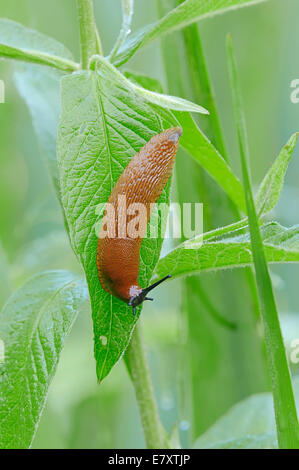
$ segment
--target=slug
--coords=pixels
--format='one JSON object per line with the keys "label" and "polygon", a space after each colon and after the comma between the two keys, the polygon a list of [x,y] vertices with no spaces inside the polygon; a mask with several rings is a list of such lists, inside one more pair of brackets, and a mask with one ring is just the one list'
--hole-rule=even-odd
{"label": "slug", "polygon": [[[100,283],[105,290],[112,295],[124,301],[133,308],[134,316],[136,307],[146,300],[154,300],[146,296],[149,292],[171,275],[169,275],[143,290],[138,284],[140,249],[142,240],[146,233],[146,228],[153,206],[160,196],[172,172],[182,130],[180,127],[174,127],[166,130],[160,134],[153,137],[148,142],[132,159],[119,178],[109,198],[104,215],[107,219],[107,223],[103,221],[98,241],[97,254],[97,265]],[[136,237],[129,234],[127,229],[133,215],[128,211],[122,216],[124,210],[133,203],[142,204],[146,211],[144,227]],[[112,227],[111,234],[106,227]],[[108,205],[111,210],[108,214]]]}

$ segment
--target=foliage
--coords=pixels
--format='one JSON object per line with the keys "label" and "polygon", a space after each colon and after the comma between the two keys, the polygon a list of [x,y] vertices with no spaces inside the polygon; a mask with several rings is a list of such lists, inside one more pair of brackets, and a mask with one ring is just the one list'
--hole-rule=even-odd
{"label": "foliage", "polygon": [[[145,76],[123,72],[118,68],[154,39],[167,38],[204,18],[261,2],[254,0],[187,0],[180,2],[159,20],[134,33],[130,32],[134,2],[123,0],[123,26],[107,59],[102,56],[102,46],[94,19],[91,0],[79,0],[81,64],[77,63],[65,46],[53,39],[10,20],[0,19],[0,56],[14,60],[14,77],[17,88],[29,108],[33,124],[44,154],[72,247],[84,271],[88,287],[94,330],[94,346],[98,381],[102,381],[123,355],[134,333],[126,359],[136,391],[146,438],[148,447],[174,445],[172,436],[168,439],[159,419],[145,359],[136,362],[136,355],[143,347],[138,332],[133,333],[141,311],[134,318],[129,307],[104,291],[99,283],[95,260],[97,245],[95,226],[98,220],[98,205],[106,202],[116,181],[132,157],[152,136],[173,125],[179,124],[183,127],[182,147],[192,158],[192,168],[213,180],[214,187],[221,188],[221,198],[229,201],[238,220],[183,242],[160,257],[163,239],[145,239],[142,244],[140,262],[140,284],[144,285],[171,272],[173,279],[207,272],[255,265],[257,277],[269,293],[271,280],[259,277],[257,260],[266,257],[261,263],[297,263],[299,259],[299,226],[287,228],[275,221],[267,222],[262,219],[278,204],[283,187],[286,172],[298,138],[298,133],[293,134],[264,178],[257,192],[256,203],[259,220],[254,215],[254,203],[248,204],[251,186],[243,185],[223,151],[219,138],[212,142],[202,129],[201,120],[191,116],[189,112],[205,114],[208,100],[194,103],[181,96],[165,95],[159,82]],[[88,297],[84,279],[68,271],[47,271],[36,275],[10,297],[0,314],[0,338],[5,344],[5,362],[0,365],[0,448],[30,447],[43,410],[50,383],[56,370],[63,344],[76,318],[81,305]],[[210,431],[197,440],[196,447],[223,447],[244,448],[277,446],[270,394],[250,398],[238,405]],[[263,408],[266,416],[260,428],[243,429],[229,436],[223,430],[233,430],[235,421],[245,422],[248,408],[256,417]],[[169,204],[171,180],[159,200]],[[147,380],[147,401],[140,386],[143,377]],[[273,341],[269,351],[279,348],[284,355],[283,346]],[[273,360],[270,365],[272,375],[276,374],[279,368]],[[215,125],[217,115],[216,106],[210,118]],[[232,323],[225,319],[220,328],[230,327]],[[155,417],[152,423],[147,420],[151,409]],[[214,319],[221,317],[213,306],[209,309],[215,312]],[[150,224],[161,224],[161,220],[152,218]],[[280,442],[289,443],[283,437],[279,426]],[[261,234],[259,246],[252,241]],[[279,411],[288,405],[281,400]],[[248,219],[240,216],[248,213]]]}

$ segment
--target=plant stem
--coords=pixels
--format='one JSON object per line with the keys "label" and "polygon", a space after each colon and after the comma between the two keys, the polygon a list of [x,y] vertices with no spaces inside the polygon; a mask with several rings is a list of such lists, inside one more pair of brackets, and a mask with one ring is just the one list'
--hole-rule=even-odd
{"label": "plant stem", "polygon": [[77,0],[78,16],[79,21],[80,37],[81,59],[81,63],[83,70],[88,68],[89,61],[92,56],[98,54],[102,55],[102,48],[94,17],[93,0]]}
{"label": "plant stem", "polygon": [[238,137],[248,216],[254,265],[255,266],[256,280],[260,302],[266,342],[268,361],[271,377],[277,432],[279,448],[299,449],[299,433],[298,420],[290,373],[282,336],[277,309],[265,254],[252,192],[251,179],[249,168],[249,151],[247,135],[236,63],[232,39],[230,34],[227,39],[227,54],[236,125]]}
{"label": "plant stem", "polygon": [[125,357],[135,391],[137,401],[138,405],[147,448],[156,449],[169,448],[169,445],[166,433],[161,423],[159,415],[148,364],[141,334],[140,320],[136,326],[132,336],[131,341],[127,349]]}

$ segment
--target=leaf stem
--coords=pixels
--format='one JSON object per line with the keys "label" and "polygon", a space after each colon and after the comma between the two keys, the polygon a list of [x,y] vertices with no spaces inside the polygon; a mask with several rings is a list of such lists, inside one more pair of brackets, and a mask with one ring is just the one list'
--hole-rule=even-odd
{"label": "leaf stem", "polygon": [[4,57],[9,59],[32,63],[49,66],[64,71],[68,72],[72,72],[78,70],[80,66],[76,63],[68,59],[42,52],[38,51],[34,51],[24,50],[16,48],[2,44],[0,44],[0,57]]}
{"label": "leaf stem", "polygon": [[166,433],[161,423],[153,388],[152,382],[141,333],[140,320],[135,328],[129,345],[126,352],[125,358],[132,382],[134,387],[139,410],[147,448],[153,449],[170,448]]}
{"label": "leaf stem", "polygon": [[94,55],[98,54],[102,55],[103,53],[100,38],[98,33],[94,16],[93,0],[77,0],[78,17],[79,21],[80,37],[81,59],[81,63],[83,70],[88,68],[90,58]]}
{"label": "leaf stem", "polygon": [[297,414],[289,367],[284,346],[274,294],[259,227],[258,218],[253,197],[249,167],[249,151],[245,120],[242,104],[240,87],[232,38],[229,34],[227,38],[227,52],[229,72],[240,152],[240,154],[249,224],[254,265],[264,327],[268,361],[271,377],[279,448],[299,449],[299,431]]}

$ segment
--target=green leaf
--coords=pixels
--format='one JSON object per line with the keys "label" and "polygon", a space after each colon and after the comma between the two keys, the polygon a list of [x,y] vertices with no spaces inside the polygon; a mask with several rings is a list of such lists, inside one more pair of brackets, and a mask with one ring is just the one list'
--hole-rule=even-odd
{"label": "green leaf", "polygon": [[[213,271],[223,269],[238,267],[244,267],[252,264],[252,251],[249,234],[239,236],[218,241],[210,241],[202,243],[202,239],[198,238],[184,242],[164,257],[160,259],[155,271],[154,279],[158,279],[170,273],[173,278],[194,274],[198,274],[204,271]],[[274,263],[299,262],[299,225],[289,228],[283,227],[277,223],[273,222],[264,225],[261,229],[265,252],[268,263]]]}
{"label": "green leaf", "polygon": [[120,65],[125,62],[141,47],[156,39],[160,38],[167,34],[174,32],[202,19],[234,9],[245,6],[253,5],[265,0],[187,0],[154,24],[148,25],[127,38],[127,40],[120,49],[118,54],[115,58],[115,63]]}
{"label": "green leaf", "polygon": [[104,67],[108,71],[114,75],[114,79],[124,86],[132,90],[136,94],[140,95],[144,100],[161,107],[179,111],[187,111],[191,112],[204,114],[208,114],[207,110],[201,106],[184,99],[174,96],[159,93],[144,88],[135,83],[130,81],[103,57],[99,56],[94,56],[91,62],[91,69],[94,65],[98,68]]}
{"label": "green leaf", "polygon": [[60,70],[68,72],[72,72],[79,69],[79,65],[69,60],[63,59],[59,57],[44,53],[33,51],[26,51],[8,46],[4,44],[0,44],[0,57],[26,62],[38,64],[56,68]]}
{"label": "green leaf", "polygon": [[[45,156],[51,178],[53,182],[58,200],[60,200],[60,188],[56,150],[57,131],[60,112],[60,80],[64,73],[59,71],[37,65],[23,64],[18,64],[15,64],[14,78],[16,86],[20,94],[26,103],[30,112],[34,128],[40,143],[42,151]],[[27,28],[13,21],[4,19],[0,19],[0,42],[15,47],[21,47],[25,50],[38,50],[42,52],[59,56],[72,60],[72,55],[62,44],[55,40],[42,34]]]}
{"label": "green leaf", "polygon": [[26,27],[21,24],[11,20],[2,18],[0,21],[0,43],[15,48],[21,49],[24,51],[37,51],[61,57],[72,60],[72,55],[64,45],[54,39],[39,32]]}
{"label": "green leaf", "polygon": [[120,47],[123,43],[126,38],[130,33],[131,29],[131,25],[133,17],[134,9],[134,0],[122,0],[122,24],[120,32],[116,42],[109,56],[110,61],[112,62]]}
{"label": "green leaf", "polygon": [[146,100],[161,107],[179,111],[185,111],[204,114],[210,114],[207,110],[201,106],[179,97],[153,92],[137,85],[131,85],[134,90],[138,93]]}
{"label": "green leaf", "polygon": [[5,19],[0,19],[0,56],[13,59],[36,63],[58,68],[65,71],[75,71],[79,66],[73,62],[70,52],[61,44],[57,41],[49,37],[31,29],[27,28],[20,24],[11,20]]}
{"label": "green leaf", "polygon": [[[104,291],[100,284],[96,265],[97,239],[94,227],[97,221],[96,209],[99,203],[106,203],[115,183],[134,154],[154,135],[163,130],[161,119],[145,101],[122,82],[114,68],[105,67],[103,63],[99,73],[93,71],[77,73],[62,79],[62,112],[58,140],[58,146],[63,204],[70,229],[72,244],[75,252],[80,259],[85,271],[89,287],[94,325],[95,351],[98,379],[102,380],[122,355],[128,343],[138,316],[134,317],[131,309],[123,302]],[[154,267],[157,262],[162,243],[161,239],[145,238],[142,243],[140,259],[140,282],[142,286],[148,285]],[[168,202],[170,181],[159,201]]]}
{"label": "green leaf", "polygon": [[299,133],[294,133],[291,137],[286,145],[282,149],[280,153],[268,172],[260,185],[256,201],[256,207],[260,216],[270,211],[275,207],[279,200],[281,192],[283,188],[284,180],[287,169],[292,155],[298,140]]}
{"label": "green leaf", "polygon": [[[278,448],[275,429],[275,418],[273,404],[273,398],[271,393],[262,393],[253,395],[236,404],[209,429],[201,436],[196,441],[193,447],[199,449],[209,448],[210,449],[261,449]],[[299,382],[298,377],[294,381],[294,386],[297,402],[299,402]]]}
{"label": "green leaf", "polygon": [[163,93],[163,88],[161,84],[158,80],[151,77],[149,77],[145,75],[138,74],[130,70],[126,70],[125,69],[124,74],[130,81],[142,86],[142,87],[152,91],[154,91],[158,93]]}
{"label": "green leaf", "polygon": [[4,362],[0,364],[0,448],[26,448],[30,446],[44,406],[51,380],[54,374],[65,339],[70,330],[82,303],[87,297],[87,290],[82,279],[66,271],[48,271],[35,276],[31,279],[8,300],[0,315],[0,337],[4,345],[5,357]]}
{"label": "green leaf", "polygon": [[25,64],[15,67],[14,79],[17,89],[27,105],[30,112],[34,128],[41,147],[42,153],[45,157],[49,172],[58,198],[60,201],[60,188],[56,150],[57,133],[60,111],[60,80],[63,75],[59,71],[44,68],[39,66],[33,66]]}
{"label": "green leaf", "polygon": [[208,139],[201,131],[192,118],[190,114],[174,112],[174,114],[183,129],[183,134],[181,138],[181,144],[188,152],[212,177],[223,189],[240,210],[246,213],[246,208],[243,188],[238,178],[237,178],[228,164]]}
{"label": "green leaf", "polygon": [[248,216],[250,236],[256,280],[265,335],[269,372],[270,370],[275,412],[279,448],[299,448],[299,426],[297,412],[293,393],[290,373],[281,331],[275,299],[258,219],[253,196],[249,166],[249,150],[246,127],[236,62],[232,38],[229,34],[227,38],[227,55],[230,80],[239,146],[242,171]]}

